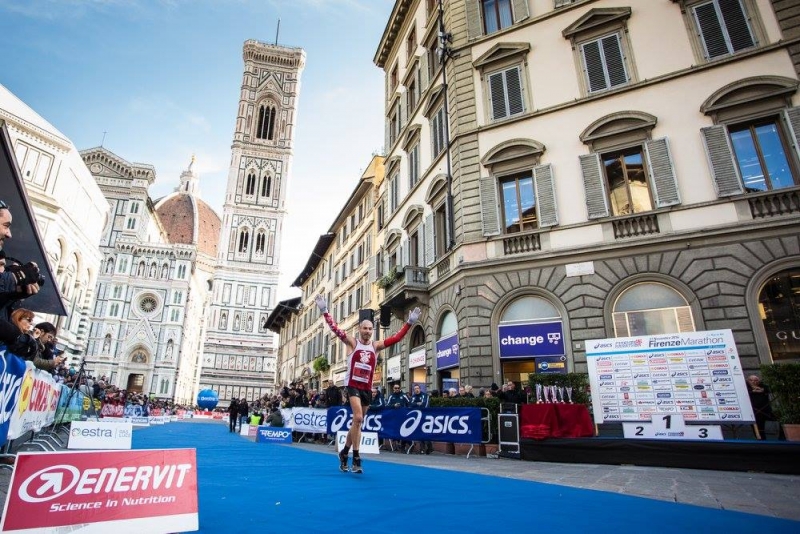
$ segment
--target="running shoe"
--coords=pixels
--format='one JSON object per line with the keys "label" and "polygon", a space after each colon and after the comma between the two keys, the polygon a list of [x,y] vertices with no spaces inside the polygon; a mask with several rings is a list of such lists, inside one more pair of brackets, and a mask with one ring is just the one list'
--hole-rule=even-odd
{"label": "running shoe", "polygon": [[359,456],[358,458],[354,457],[353,460],[351,472],[354,473],[358,474],[362,474],[363,472],[361,464],[361,459]]}
{"label": "running shoe", "polygon": [[[346,472],[349,470],[348,465],[348,456],[344,451],[340,451],[338,455],[339,457],[340,462],[340,466],[339,467],[341,472]],[[355,458],[354,460],[354,467],[355,465]]]}

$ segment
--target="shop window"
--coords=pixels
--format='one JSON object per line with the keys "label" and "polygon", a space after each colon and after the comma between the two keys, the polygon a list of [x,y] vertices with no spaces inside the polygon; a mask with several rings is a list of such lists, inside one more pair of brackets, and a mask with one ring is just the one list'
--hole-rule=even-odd
{"label": "shop window", "polygon": [[758,304],[759,314],[765,328],[771,356],[773,361],[780,361],[800,358],[800,268],[794,268],[774,274],[761,288],[758,297]]}

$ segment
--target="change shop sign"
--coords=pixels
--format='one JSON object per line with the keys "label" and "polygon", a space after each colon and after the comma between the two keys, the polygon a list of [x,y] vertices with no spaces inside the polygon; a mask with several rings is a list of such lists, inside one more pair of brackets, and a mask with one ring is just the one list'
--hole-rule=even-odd
{"label": "change shop sign", "polygon": [[562,321],[544,323],[532,323],[509,325],[500,325],[498,330],[499,334],[499,342],[500,358],[510,359],[515,358],[547,357],[554,356],[565,356]]}
{"label": "change shop sign", "polygon": [[108,531],[163,533],[193,531],[199,529],[198,514],[196,455],[194,449],[153,450],[20,453],[17,458],[3,515],[2,532],[64,533],[75,531],[75,526],[99,523]]}
{"label": "change shop sign", "polygon": [[454,333],[446,337],[444,337],[436,341],[436,353],[437,369],[441,370],[459,366],[459,343],[458,334]]}

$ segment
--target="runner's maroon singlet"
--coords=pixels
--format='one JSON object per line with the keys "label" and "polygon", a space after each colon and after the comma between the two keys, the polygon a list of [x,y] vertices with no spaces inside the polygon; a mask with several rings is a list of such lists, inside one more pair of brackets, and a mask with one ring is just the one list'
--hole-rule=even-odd
{"label": "runner's maroon singlet", "polygon": [[376,354],[372,342],[368,345],[362,344],[358,338],[355,349],[348,357],[347,371],[345,377],[345,386],[367,391],[371,391],[373,376],[376,365]]}

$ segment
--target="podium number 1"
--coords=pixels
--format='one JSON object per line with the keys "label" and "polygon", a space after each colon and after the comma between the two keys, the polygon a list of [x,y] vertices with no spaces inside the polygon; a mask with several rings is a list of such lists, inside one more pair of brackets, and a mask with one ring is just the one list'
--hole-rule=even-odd
{"label": "podium number 1", "polygon": [[670,429],[671,427],[671,420],[672,416],[670,415],[666,415],[661,419],[666,422],[666,429]]}

